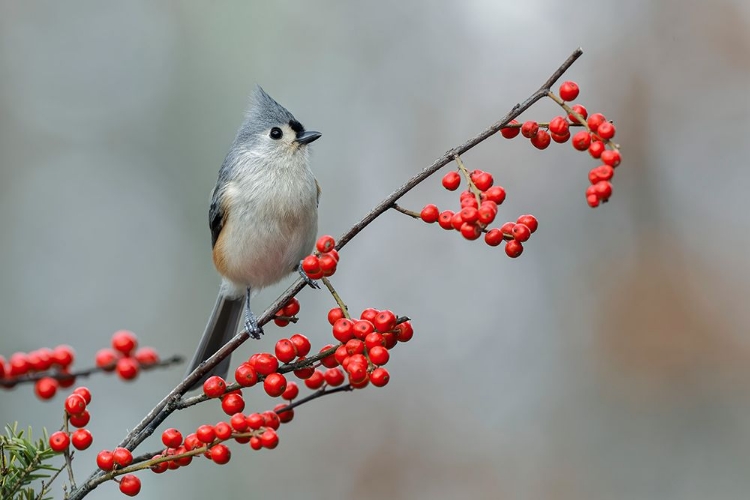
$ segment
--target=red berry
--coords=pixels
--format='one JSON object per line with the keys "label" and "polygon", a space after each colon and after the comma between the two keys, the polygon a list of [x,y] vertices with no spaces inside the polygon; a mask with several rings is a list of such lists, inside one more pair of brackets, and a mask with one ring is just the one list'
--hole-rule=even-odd
{"label": "red berry", "polygon": [[264,420],[264,426],[269,427],[273,429],[278,429],[281,423],[279,417],[276,412],[272,411],[267,411],[262,413]]}
{"label": "red berry", "polygon": [[[222,421],[217,423],[214,427],[215,434],[218,439],[222,440],[226,440],[230,438],[232,434],[232,427],[227,423]],[[240,415],[242,413],[238,412]]]}
{"label": "red berry", "polygon": [[[258,376],[257,372],[253,366],[246,362],[239,365],[235,371],[235,379],[238,384],[243,387],[250,387],[255,385],[258,381]],[[208,396],[211,397],[217,397],[224,393],[226,386],[225,384],[219,393],[218,387],[216,390],[217,396]],[[204,385],[204,392],[206,392],[205,387],[205,382]]]}
{"label": "red berry", "polygon": [[275,373],[270,373],[264,380],[264,389],[268,395],[272,397],[276,397],[281,396],[284,392],[286,388],[287,383],[286,379],[283,374]]}
{"label": "red berry", "polygon": [[548,132],[540,128],[535,136],[531,138],[531,142],[533,146],[534,146],[538,149],[543,150],[547,148],[551,142],[551,138]]}
{"label": "red berry", "polygon": [[[414,333],[413,328],[410,321],[406,321],[399,324],[396,328],[396,338],[398,342],[407,342],[412,339]],[[391,349],[388,344],[386,341],[386,348]]]}
{"label": "red berry", "polygon": [[561,99],[565,101],[570,101],[574,100],[578,97],[579,91],[579,87],[575,82],[571,81],[567,81],[561,84],[559,91]]}
{"label": "red berry", "polygon": [[374,332],[375,328],[372,322],[365,319],[361,319],[354,322],[353,329],[354,336],[360,340],[364,340],[368,334]]}
{"label": "red berry", "polygon": [[60,431],[56,431],[49,436],[49,445],[52,450],[59,453],[67,450],[70,444],[70,438],[66,432]]}
{"label": "red berry", "polygon": [[185,437],[183,445],[187,452],[194,449],[201,447],[203,444],[197,437],[196,433],[192,433]]}
{"label": "red berry", "polygon": [[136,496],[140,492],[141,488],[141,482],[139,478],[134,475],[130,474],[126,474],[120,479],[119,488],[122,493],[128,496]]}
{"label": "red berry", "polygon": [[476,240],[481,236],[482,232],[481,228],[475,224],[463,223],[460,230],[463,237],[468,240]]}
{"label": "red berry", "polygon": [[223,444],[217,444],[209,449],[210,457],[213,462],[221,465],[225,464],[229,462],[231,457],[231,452],[227,446]]}
{"label": "red berry", "polygon": [[249,428],[254,430],[258,430],[261,427],[265,425],[265,420],[263,416],[258,413],[254,413],[247,416],[246,420]]}
{"label": "red berry", "polygon": [[277,433],[272,429],[268,429],[262,433],[260,437],[260,441],[263,447],[270,449],[274,449],[278,445],[279,439]]}
{"label": "red berry", "polygon": [[117,360],[116,370],[119,377],[124,380],[132,380],[136,378],[139,372],[140,366],[135,358],[128,357],[124,357]]}
{"label": "red berry", "polygon": [[311,344],[308,338],[301,334],[294,334],[289,338],[295,347],[297,352],[297,356],[306,356],[310,352],[311,348]]}
{"label": "red berry", "polygon": [[614,173],[614,169],[608,165],[602,165],[593,168],[589,173],[588,177],[591,184],[595,184],[600,181],[604,180],[608,180],[612,179]]}
{"label": "red berry", "polygon": [[535,216],[530,214],[526,214],[518,217],[517,224],[523,224],[528,227],[531,233],[533,233],[537,230],[538,226],[538,221]]}
{"label": "red berry", "polygon": [[451,210],[446,210],[441,212],[438,218],[438,223],[443,229],[448,230],[453,229],[451,222],[454,214]]}
{"label": "red berry", "polygon": [[365,348],[369,349],[375,346],[385,346],[385,339],[381,333],[374,332],[367,335],[365,339]]}
{"label": "red berry", "polygon": [[538,122],[534,121],[527,121],[523,123],[521,129],[521,133],[524,137],[529,138],[537,137],[536,136],[539,130]]}
{"label": "red berry", "polygon": [[109,471],[113,470],[114,464],[114,460],[113,453],[108,450],[102,450],[97,454],[96,461],[97,465],[101,470],[105,471]]}
{"label": "red berry", "polygon": [[380,346],[375,346],[369,350],[368,355],[372,363],[379,366],[387,363],[389,359],[389,354],[388,350],[384,347]]}
{"label": "red berry", "polygon": [[340,385],[345,381],[345,377],[342,371],[338,368],[332,368],[324,371],[324,378],[326,383],[332,387],[336,387]]}
{"label": "red berry", "polygon": [[43,399],[43,400],[50,399],[55,396],[58,386],[58,381],[53,378],[49,377],[45,377],[36,381],[34,390],[38,398]]}
{"label": "red berry", "polygon": [[118,447],[113,450],[112,454],[114,463],[118,468],[126,467],[131,464],[133,459],[132,454],[127,448]]}
{"label": "red berry", "polygon": [[451,171],[446,173],[442,179],[442,184],[445,189],[452,191],[456,190],[459,187],[461,179],[459,173],[455,171]]}
{"label": "red berry", "polygon": [[370,380],[374,386],[378,387],[382,387],[386,385],[389,381],[389,373],[385,368],[379,367],[374,369],[370,376]]}
{"label": "red berry", "polygon": [[86,410],[86,402],[84,397],[79,394],[74,393],[67,396],[64,405],[66,412],[71,415],[79,414]]}
{"label": "red berry", "polygon": [[[505,127],[500,130],[501,134],[504,138],[511,139],[517,136],[520,132],[520,127]],[[516,125],[520,122],[514,119],[509,123]]]}
{"label": "red berry", "polygon": [[477,221],[479,216],[478,213],[478,209],[473,207],[464,207],[459,213],[464,223],[473,223]]}
{"label": "red berry", "polygon": [[494,182],[494,178],[490,173],[486,172],[479,172],[475,175],[473,173],[470,177],[472,181],[475,185],[480,191],[485,191],[491,187]]}
{"label": "red berry", "polygon": [[137,340],[135,334],[126,330],[121,330],[114,333],[111,342],[113,349],[127,356],[137,347]]}
{"label": "red berry", "polygon": [[53,363],[63,368],[65,368],[72,364],[74,357],[74,351],[71,346],[65,345],[61,345],[54,348],[52,353],[52,357]]}
{"label": "red berry", "polygon": [[288,316],[294,316],[298,314],[301,308],[299,300],[295,297],[292,297],[281,310],[281,315]]}
{"label": "red berry", "polygon": [[230,419],[230,424],[233,429],[238,432],[242,432],[246,430],[248,426],[246,418],[247,418],[244,414],[240,412],[233,415]]}
{"label": "red berry", "polygon": [[499,186],[494,186],[488,189],[485,193],[486,199],[494,202],[498,205],[502,204],[506,197],[506,193],[503,187]]}
{"label": "red berry", "polygon": [[165,446],[169,448],[176,448],[180,446],[183,441],[183,437],[179,430],[173,428],[169,428],[164,430],[162,434],[162,441]]}
{"label": "red berry", "polygon": [[332,236],[328,235],[323,236],[319,237],[316,243],[316,249],[321,253],[326,253],[334,249],[335,245],[335,240]]}
{"label": "red berry", "polygon": [[343,365],[345,359],[349,357],[349,354],[346,345],[340,345],[336,350],[334,354],[334,358],[335,358],[338,364],[342,364]]}
{"label": "red berry", "polygon": [[424,207],[420,213],[420,216],[423,221],[427,223],[433,223],[437,221],[439,215],[439,211],[437,206],[433,204],[429,204]]}
{"label": "red berry", "polygon": [[381,310],[378,314],[373,320],[373,324],[376,330],[380,332],[386,332],[391,330],[395,328],[397,319],[395,314],[389,310]]}
{"label": "red berry", "polygon": [[206,396],[210,398],[215,398],[223,395],[226,389],[226,383],[222,377],[216,376],[210,376],[203,384],[203,391]]}
{"label": "red berry", "polygon": [[615,134],[615,127],[612,123],[608,122],[602,122],[598,127],[596,132],[602,139],[607,140],[611,139]]}
{"label": "red berry", "polygon": [[281,396],[284,399],[288,400],[292,400],[296,398],[299,394],[299,387],[296,382],[292,381],[288,381],[285,389]]}
{"label": "red berry", "polygon": [[369,385],[370,379],[369,380],[369,376],[366,372],[365,376],[361,380],[355,381],[350,378],[350,384],[353,389],[362,389],[368,385]]}
{"label": "red berry", "polygon": [[84,450],[90,447],[93,441],[93,437],[90,431],[86,429],[78,429],[72,433],[71,440],[72,445],[78,450]]}
{"label": "red berry", "polygon": [[336,273],[337,267],[337,260],[330,254],[326,253],[321,255],[319,259],[321,270],[325,277],[331,276]]}
{"label": "red berry", "polygon": [[118,357],[116,353],[112,350],[108,348],[104,348],[99,350],[96,354],[95,359],[96,366],[106,371],[114,371]]}
{"label": "red berry", "polygon": [[565,117],[561,116],[557,116],[550,121],[549,126],[549,132],[553,134],[563,135],[567,133],[569,129],[569,125]]}
{"label": "red berry", "polygon": [[311,377],[305,380],[305,385],[309,388],[315,390],[320,388],[324,384],[325,380],[324,376],[322,371],[316,369]]}
{"label": "red berry", "polygon": [[274,407],[274,412],[276,412],[278,416],[281,423],[288,423],[293,419],[294,415],[294,410],[290,409],[283,411],[279,411],[288,405],[281,403]]}
{"label": "red berry", "polygon": [[302,268],[307,275],[316,274],[321,271],[319,258],[314,255],[309,255],[303,259],[302,264]]}
{"label": "red berry", "polygon": [[222,404],[221,402],[222,410],[228,415],[232,415],[239,412],[243,411],[245,407],[244,399],[241,394],[235,393],[229,393],[222,398]]}
{"label": "red berry", "polygon": [[511,240],[506,243],[505,250],[507,255],[512,258],[517,258],[523,252],[523,248],[522,243],[516,240]]}
{"label": "red berry", "polygon": [[591,144],[591,136],[589,132],[585,130],[581,130],[574,135],[572,139],[572,144],[574,148],[580,151],[584,151],[588,149]]}
{"label": "red berry", "polygon": [[347,355],[360,354],[364,353],[365,349],[365,345],[363,341],[358,339],[351,339],[344,346],[346,350]]}
{"label": "red berry", "polygon": [[524,242],[528,240],[531,235],[531,231],[526,225],[521,223],[516,223],[511,232],[515,240],[519,242]]}
{"label": "red berry", "polygon": [[257,372],[263,375],[268,375],[277,371],[279,366],[278,359],[272,355],[268,353],[259,353],[256,358],[254,366]]}
{"label": "red berry", "polygon": [[606,201],[611,196],[612,192],[612,186],[610,182],[606,181],[598,181],[594,186],[597,197],[602,201]]}
{"label": "red berry", "polygon": [[254,450],[259,450],[263,448],[260,438],[253,436],[249,439],[250,447]]}
{"label": "red berry", "polygon": [[511,238],[513,237],[512,232],[513,228],[516,224],[513,222],[507,222],[502,225],[500,229],[502,233],[506,236]]}
{"label": "red berry", "polygon": [[498,246],[504,239],[503,235],[501,230],[497,228],[490,229],[485,235],[485,241],[488,245],[493,246]]}
{"label": "red berry", "polygon": [[[460,212],[456,212],[453,217],[451,221],[452,228],[456,230],[460,231],[461,227],[464,223]],[[474,205],[478,206],[475,199],[474,201]]]}
{"label": "red berry", "polygon": [[490,204],[494,205],[494,202],[483,202],[478,211],[478,221],[485,226],[493,222],[496,216],[497,212],[497,208],[492,208]]}
{"label": "red berry", "polygon": [[[309,378],[314,372],[314,368],[311,366],[306,366],[308,367],[301,368],[293,372],[295,376],[303,380]],[[302,362],[306,358],[302,357],[298,359],[298,362]]]}
{"label": "red berry", "polygon": [[[571,109],[580,115],[581,115],[585,124],[588,114],[586,108],[582,105],[576,104],[572,106],[571,105]],[[568,116],[571,122],[576,123],[580,123],[574,114],[570,113]]]}
{"label": "red berry", "polygon": [[297,350],[294,344],[288,339],[280,339],[275,346],[275,354],[279,361],[283,363],[289,363],[294,360],[297,356]]}
{"label": "red berry", "polygon": [[341,318],[334,323],[333,328],[333,336],[340,342],[344,343],[354,338],[354,323],[349,319],[345,318]]}
{"label": "red berry", "polygon": [[69,423],[73,426],[78,428],[85,427],[89,423],[90,419],[90,414],[88,410],[86,410],[79,414],[69,416]]}
{"label": "red berry", "polygon": [[621,160],[620,154],[618,150],[605,150],[601,153],[600,157],[603,163],[607,165],[612,167],[616,167],[620,164]]}
{"label": "red berry", "polygon": [[343,311],[339,308],[334,308],[329,311],[327,316],[328,322],[332,325],[339,319],[343,318],[345,316],[344,315]]}
{"label": "red berry", "polygon": [[379,314],[380,311],[374,308],[365,308],[360,315],[360,319],[362,320],[366,320],[372,322],[374,322],[375,317]]}
{"label": "red berry", "polygon": [[592,133],[597,133],[599,126],[603,123],[607,121],[604,115],[600,113],[594,113],[588,117],[587,122],[589,128]]}
{"label": "red berry", "polygon": [[550,133],[551,139],[557,143],[564,143],[568,141],[570,139],[571,135],[569,131],[564,134],[560,135],[554,133]]}
{"label": "red berry", "polygon": [[31,352],[27,354],[27,360],[32,371],[46,371],[53,365],[52,352],[49,348],[43,348]]}
{"label": "red berry", "polygon": [[[334,355],[330,354],[320,360],[321,365],[327,368],[330,368],[338,366],[338,362],[336,360]],[[320,349],[320,353],[327,351],[334,347],[332,344],[328,344]]]}
{"label": "red berry", "polygon": [[195,434],[198,440],[203,443],[210,444],[215,440],[216,436],[214,427],[205,423],[197,428]]}
{"label": "red berry", "polygon": [[398,341],[397,337],[395,333],[387,332],[389,333],[384,333],[382,334],[385,341],[385,346],[387,349],[391,349],[396,345]]}
{"label": "red berry", "polygon": [[589,152],[592,157],[597,159],[600,158],[601,154],[605,151],[606,147],[604,143],[600,141],[595,141],[591,143],[588,149]]}
{"label": "red berry", "polygon": [[[160,474],[167,471],[169,467],[168,466],[168,462],[165,461],[154,464],[150,468],[154,473],[159,474]],[[153,459],[157,459],[162,458],[162,455],[156,455],[151,458]]]}
{"label": "red berry", "polygon": [[155,364],[159,362],[159,356],[156,350],[150,347],[140,347],[135,353],[135,359],[142,365],[150,365]]}

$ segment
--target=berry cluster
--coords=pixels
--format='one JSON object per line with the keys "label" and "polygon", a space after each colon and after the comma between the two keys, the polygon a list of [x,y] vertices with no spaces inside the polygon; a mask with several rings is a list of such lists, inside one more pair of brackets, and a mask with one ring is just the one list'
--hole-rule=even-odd
{"label": "berry cluster", "polygon": [[[75,358],[75,354],[72,348],[66,345],[60,345],[53,349],[43,348],[28,353],[18,352],[13,354],[7,361],[0,355],[0,387],[11,388],[15,386],[17,382],[28,376],[38,376],[35,385],[35,393],[41,399],[51,399],[56,394],[58,387],[71,387],[75,382],[74,377],[68,376]],[[49,376],[39,376],[49,372]]]}
{"label": "berry cluster", "polygon": [[276,314],[274,318],[274,322],[277,326],[282,327],[288,326],[291,321],[296,323],[297,319],[296,315],[300,312],[301,307],[299,301],[296,297],[292,297]]}
{"label": "berry cluster", "polygon": [[[113,450],[103,450],[98,453],[96,459],[97,466],[102,470],[107,472],[124,468],[132,464],[133,458],[131,451],[125,448],[118,447]],[[114,480],[119,482],[119,488],[122,493],[129,496],[135,496],[141,491],[141,482],[139,478],[131,474],[125,474],[120,478]]]}
{"label": "berry cluster", "polygon": [[339,255],[335,247],[335,241],[333,237],[328,235],[324,235],[319,238],[316,243],[316,252],[308,256],[303,260],[301,265],[304,272],[313,280],[331,276],[336,272],[337,266],[339,259]]}
{"label": "berry cluster", "polygon": [[461,171],[467,180],[468,188],[460,193],[459,199],[461,208],[456,212],[449,210],[440,211],[436,205],[428,204],[415,216],[427,223],[437,222],[443,229],[459,231],[466,240],[477,240],[484,232],[484,242],[491,246],[496,246],[506,240],[505,253],[512,258],[520,256],[523,250],[523,244],[538,227],[538,220],[532,215],[522,215],[515,222],[507,222],[499,228],[487,228],[497,217],[498,207],[506,199],[506,191],[501,185],[494,185],[493,175],[481,170],[475,170],[470,173],[465,169],[461,160],[457,157],[459,171],[449,171],[442,179],[442,186],[449,191],[456,191],[461,183]]}
{"label": "berry cluster", "polygon": [[[66,452],[71,444],[78,450],[85,450],[93,443],[93,437],[90,431],[84,428],[90,422],[90,415],[87,407],[91,400],[91,394],[87,387],[77,387],[65,400],[64,404],[66,424],[63,430],[57,431],[51,434],[49,438],[49,444],[51,449],[59,453]],[[69,434],[68,428],[68,424],[78,429]]]}
{"label": "berry cluster", "polygon": [[[614,168],[620,164],[621,158],[618,147],[612,140],[616,132],[615,126],[600,113],[594,113],[589,116],[585,107],[579,103],[569,107],[565,102],[575,100],[579,94],[579,87],[575,82],[567,81],[559,87],[559,97],[551,93],[549,96],[554,100],[568,113],[567,117],[558,115],[547,123],[539,123],[530,120],[521,124],[516,120],[511,121],[509,125],[500,131],[502,136],[509,139],[521,135],[529,139],[532,144],[539,149],[546,149],[552,141],[564,143],[570,140],[575,150],[588,151],[591,156],[602,161],[602,165],[596,167],[591,170],[588,177],[591,184],[586,191],[586,202],[593,208],[608,200],[612,193],[611,180],[614,174]],[[582,126],[586,129],[575,133],[571,138],[570,126]]]}
{"label": "berry cluster", "polygon": [[121,330],[114,333],[111,340],[111,348],[102,348],[96,354],[95,358],[96,366],[104,371],[109,372],[115,371],[122,380],[132,380],[136,378],[143,367],[147,367],[155,364],[159,362],[159,356],[156,350],[150,347],[141,347],[136,350],[138,342],[135,334],[126,330]]}

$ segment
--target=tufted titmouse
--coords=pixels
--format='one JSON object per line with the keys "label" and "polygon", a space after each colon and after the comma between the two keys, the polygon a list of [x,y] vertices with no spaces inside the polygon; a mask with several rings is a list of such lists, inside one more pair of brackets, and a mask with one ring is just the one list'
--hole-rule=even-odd
{"label": "tufted titmouse", "polygon": [[[301,271],[300,261],[312,251],[317,231],[317,210],[320,188],[309,166],[308,145],[322,135],[317,131],[306,131],[299,121],[258,86],[253,94],[251,106],[221,167],[211,200],[209,218],[215,267],[223,279],[217,300],[197,350],[188,368],[188,374],[212,355],[237,333],[245,308],[245,327],[250,335],[257,339],[263,332],[250,308],[250,297],[259,290],[276,283],[297,269],[310,286],[319,287]],[[230,365],[227,357],[208,374],[226,377]]]}

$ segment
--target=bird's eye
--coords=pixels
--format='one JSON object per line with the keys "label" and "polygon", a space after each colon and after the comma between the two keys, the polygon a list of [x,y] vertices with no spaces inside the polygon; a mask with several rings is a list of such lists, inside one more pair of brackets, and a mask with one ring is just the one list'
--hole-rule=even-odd
{"label": "bird's eye", "polygon": [[277,127],[273,127],[270,132],[270,137],[275,140],[277,140],[281,138],[283,134],[281,129]]}

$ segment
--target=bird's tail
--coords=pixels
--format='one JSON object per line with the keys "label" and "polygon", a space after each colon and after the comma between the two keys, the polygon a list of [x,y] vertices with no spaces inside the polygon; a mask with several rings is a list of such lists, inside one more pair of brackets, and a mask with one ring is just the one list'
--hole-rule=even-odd
{"label": "bird's tail", "polygon": [[[243,316],[244,302],[244,297],[235,298],[227,297],[219,293],[217,300],[197,349],[188,367],[187,374],[189,374],[215,353],[236,334]],[[195,389],[209,377],[213,375],[218,375],[226,379],[229,367],[230,358],[228,356],[196,383],[191,389]]]}

